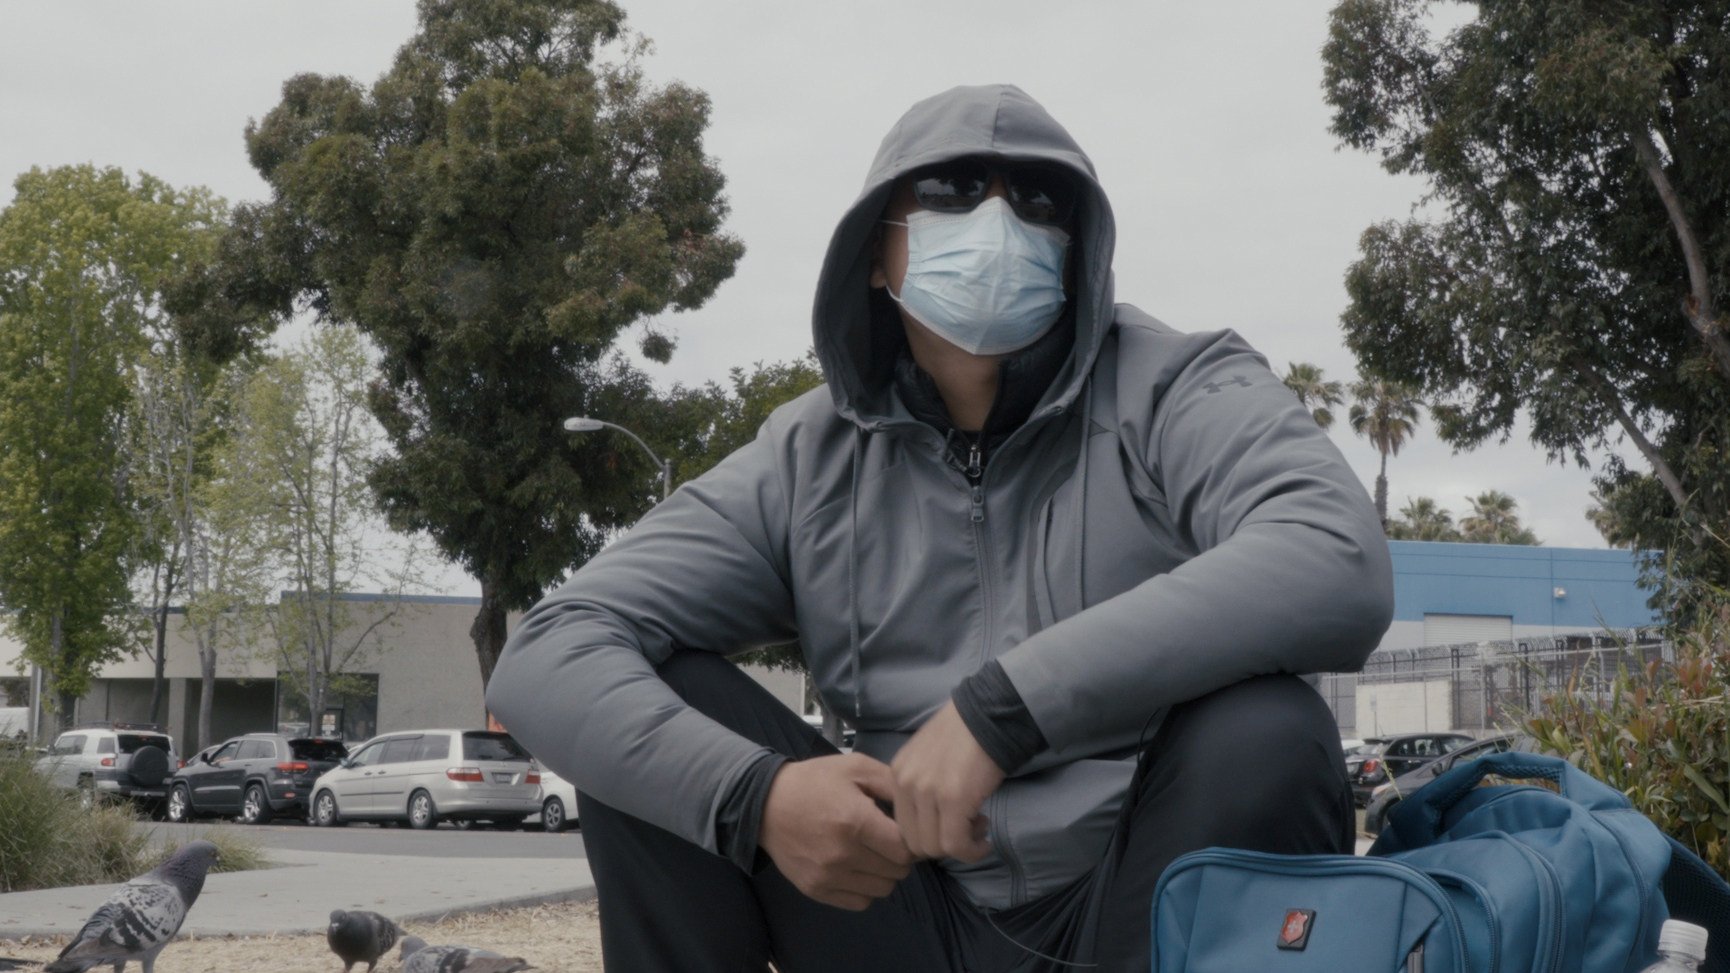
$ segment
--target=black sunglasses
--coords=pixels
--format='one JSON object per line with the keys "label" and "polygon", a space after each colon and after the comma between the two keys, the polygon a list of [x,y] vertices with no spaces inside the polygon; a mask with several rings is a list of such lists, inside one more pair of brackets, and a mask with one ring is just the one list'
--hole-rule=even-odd
{"label": "black sunglasses", "polygon": [[1009,206],[1022,219],[1032,223],[1055,226],[1067,225],[1073,215],[1078,194],[1075,178],[1058,166],[1035,163],[993,162],[975,158],[964,158],[936,164],[917,170],[910,176],[915,200],[923,210],[952,214],[970,212],[983,201],[994,176],[1002,176]]}

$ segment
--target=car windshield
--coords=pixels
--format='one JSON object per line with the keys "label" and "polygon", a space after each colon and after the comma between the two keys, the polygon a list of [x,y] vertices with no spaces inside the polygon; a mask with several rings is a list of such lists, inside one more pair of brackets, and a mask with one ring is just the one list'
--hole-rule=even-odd
{"label": "car windshield", "polygon": [[1360,745],[1347,752],[1347,756],[1354,755],[1369,755],[1379,753],[1385,742],[1369,742]]}
{"label": "car windshield", "polygon": [[306,761],[339,761],[347,755],[348,751],[340,741],[324,739],[296,739],[289,742],[294,759]]}
{"label": "car windshield", "polygon": [[120,754],[132,754],[146,746],[154,746],[166,751],[172,751],[172,742],[165,736],[151,734],[121,733],[117,735]]}
{"label": "car windshield", "polygon": [[471,731],[463,733],[463,752],[465,760],[530,760],[527,752],[511,737],[505,734],[488,732]]}

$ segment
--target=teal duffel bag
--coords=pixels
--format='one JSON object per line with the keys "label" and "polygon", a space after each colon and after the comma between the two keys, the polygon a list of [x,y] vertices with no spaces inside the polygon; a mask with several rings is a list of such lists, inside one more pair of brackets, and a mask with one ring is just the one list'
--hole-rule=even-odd
{"label": "teal duffel bag", "polygon": [[1676,915],[1707,927],[1712,935],[1706,971],[1730,973],[1730,888],[1696,857],[1667,838],[1619,793],[1557,758],[1507,751],[1451,769],[1396,808],[1369,856],[1286,856],[1222,849],[1197,851],[1173,862],[1156,887],[1153,907],[1154,973],[1243,973],[1247,971],[1421,973],[1636,973],[1655,960],[1658,930],[1671,911],[1665,897],[1688,906]]}

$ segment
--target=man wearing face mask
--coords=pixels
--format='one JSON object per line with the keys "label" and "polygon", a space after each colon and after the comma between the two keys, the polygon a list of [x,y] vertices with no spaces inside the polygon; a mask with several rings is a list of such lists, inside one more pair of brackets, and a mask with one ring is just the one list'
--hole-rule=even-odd
{"label": "man wearing face mask", "polygon": [[[1152,887],[1176,855],[1213,844],[1298,854],[1349,851],[1353,816],[1332,716],[1302,675],[1358,668],[1391,618],[1391,574],[1381,530],[1362,484],[1262,359],[1232,332],[1180,332],[1112,298],[1113,220],[1089,160],[1041,106],[1013,86],[959,87],[913,106],[884,140],[862,193],[834,231],[817,289],[813,333],[827,385],[775,411],[751,444],[681,490],[534,608],[511,638],[488,690],[488,706],[542,761],[576,783],[609,970],[967,970],[1146,969]],[[735,652],[797,639],[824,701],[857,729],[856,752],[842,755],[723,658]]]}

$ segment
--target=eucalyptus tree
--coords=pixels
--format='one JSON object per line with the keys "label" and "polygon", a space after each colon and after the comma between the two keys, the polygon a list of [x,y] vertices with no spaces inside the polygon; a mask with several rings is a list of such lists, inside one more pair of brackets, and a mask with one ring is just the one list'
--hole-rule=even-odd
{"label": "eucalyptus tree", "polygon": [[1282,382],[1297,396],[1300,403],[1309,410],[1319,427],[1325,430],[1330,428],[1335,420],[1333,408],[1343,403],[1345,392],[1343,382],[1326,380],[1322,369],[1313,363],[1289,363]]}
{"label": "eucalyptus tree", "polygon": [[285,317],[297,308],[360,328],[379,349],[379,373],[368,400],[393,450],[375,465],[370,482],[396,528],[430,533],[439,551],[479,580],[481,603],[471,631],[483,680],[489,677],[504,640],[506,611],[531,604],[552,580],[586,559],[659,497],[649,463],[611,435],[570,436],[560,428],[563,417],[587,415],[639,429],[665,452],[671,432],[649,427],[655,396],[642,377],[613,354],[619,340],[634,337],[647,357],[665,362],[674,346],[653,316],[701,306],[731,273],[744,247],[720,228],[727,210],[720,170],[702,151],[710,104],[704,93],[680,83],[651,84],[620,6],[603,0],[420,0],[418,27],[385,74],[369,87],[343,77],[300,75],[284,83],[281,102],[245,133],[251,161],[272,189],[270,202],[238,211],[231,248],[244,290]]}
{"label": "eucalyptus tree", "polygon": [[[1439,27],[1433,12],[1458,5],[1420,0],[1342,0],[1333,9],[1323,54],[1326,97],[1333,108],[1332,131],[1349,147],[1379,153],[1386,170],[1426,181],[1426,204],[1409,219],[1375,224],[1362,234],[1359,258],[1347,272],[1346,339],[1366,369],[1416,386],[1433,404],[1439,438],[1461,449],[1508,437],[1523,414],[1534,442],[1553,458],[1585,464],[1599,454],[1598,485],[1625,532],[1668,544],[1674,567],[1721,590],[1730,579],[1730,424],[1730,264],[1722,256],[1730,250],[1730,131],[1722,108],[1730,99],[1730,0],[1487,2]],[[1610,449],[1622,441],[1638,452],[1643,469],[1626,468]]]}
{"label": "eucalyptus tree", "polygon": [[1412,388],[1401,383],[1374,376],[1361,378],[1351,388],[1354,400],[1349,410],[1348,421],[1354,434],[1367,438],[1380,454],[1380,468],[1375,486],[1375,503],[1379,519],[1387,527],[1387,462],[1390,455],[1397,455],[1405,443],[1415,432],[1422,403]]}

